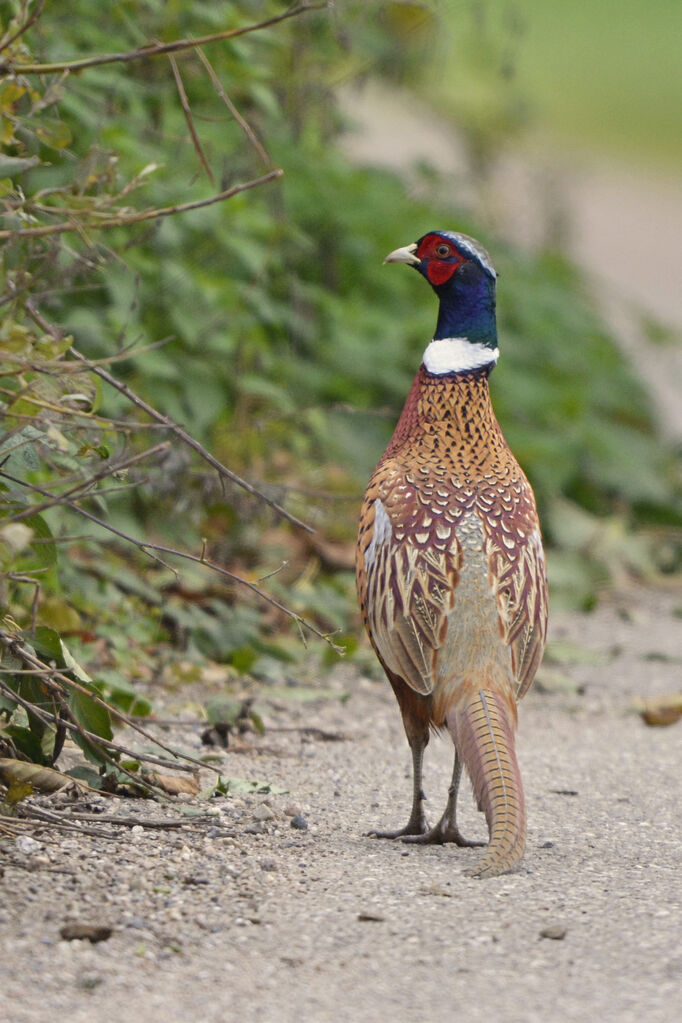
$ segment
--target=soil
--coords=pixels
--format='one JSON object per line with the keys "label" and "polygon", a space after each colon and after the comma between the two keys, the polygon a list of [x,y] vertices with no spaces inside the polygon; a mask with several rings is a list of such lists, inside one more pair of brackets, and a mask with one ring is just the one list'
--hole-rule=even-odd
{"label": "soil", "polygon": [[[527,854],[519,873],[482,881],[465,878],[464,871],[482,851],[444,846],[415,847],[364,837],[369,828],[405,823],[410,795],[410,757],[389,686],[339,665],[319,683],[345,697],[300,704],[275,699],[266,715],[265,753],[222,753],[223,775],[265,779],[287,793],[213,799],[206,817],[166,831],[145,826],[150,819],[179,821],[194,803],[177,799],[165,807],[145,801],[57,795],[37,800],[45,809],[129,817],[136,828],[86,822],[109,837],[62,832],[35,823],[19,837],[0,837],[0,1020],[27,1023],[61,1018],[76,1023],[227,1021],[346,1023],[439,1018],[533,1023],[540,1020],[671,1023],[682,1017],[682,827],[682,723],[649,728],[632,708],[635,699],[679,690],[682,647],[682,592],[646,590],[611,599],[592,615],[554,614],[551,621],[552,657],[520,709],[518,746],[529,816]],[[444,806],[451,765],[451,746],[435,738],[427,751],[425,783],[432,819]],[[463,831],[484,838],[484,826],[467,789],[460,800]],[[62,927],[78,924],[99,931],[99,941],[63,939]],[[201,728],[197,726],[165,735],[199,752]]]}
{"label": "soil", "polygon": [[[270,705],[259,754],[224,753],[222,775],[268,780],[286,793],[222,798],[202,805],[203,818],[182,815],[198,803],[177,798],[171,806],[64,794],[36,800],[47,810],[125,816],[134,827],[87,821],[95,836],[34,824],[17,837],[0,835],[0,1023],[35,1023],[62,1018],[74,1023],[195,1023],[290,1023],[367,1023],[433,1019],[527,1023],[600,1019],[605,1023],[673,1023],[682,1018],[682,722],[653,729],[633,711],[634,700],[681,690],[682,591],[641,590],[610,598],[592,615],[552,614],[549,628],[555,655],[520,708],[518,747],[529,818],[527,852],[521,871],[481,882],[463,875],[480,851],[444,846],[412,847],[365,837],[368,829],[404,824],[410,798],[410,758],[390,687],[340,666],[319,682],[348,698]],[[620,209],[631,218],[645,207],[635,198],[584,177],[572,196],[582,259],[612,284],[629,279],[631,246],[618,244]],[[682,435],[679,395],[680,348],[665,350],[666,374],[658,373],[662,359],[631,329],[630,349],[655,389],[662,420],[673,437]],[[431,151],[443,134],[435,125],[426,150],[416,129],[419,113],[396,131],[397,115],[364,111],[373,151],[396,167],[396,139],[417,139],[419,152]],[[451,746],[436,738],[427,751],[425,783],[433,820],[444,806],[451,768]],[[677,327],[682,320],[673,273],[656,274],[656,283],[669,289],[655,306]],[[485,837],[483,822],[466,790],[460,798],[462,829],[472,837]],[[163,736],[201,751],[200,727]],[[649,296],[610,296],[616,318],[631,307],[625,301]],[[602,221],[610,203],[619,206],[610,227]],[[643,212],[635,236],[655,226]],[[147,825],[164,821],[180,825],[164,831]],[[381,121],[392,129],[382,143]]]}

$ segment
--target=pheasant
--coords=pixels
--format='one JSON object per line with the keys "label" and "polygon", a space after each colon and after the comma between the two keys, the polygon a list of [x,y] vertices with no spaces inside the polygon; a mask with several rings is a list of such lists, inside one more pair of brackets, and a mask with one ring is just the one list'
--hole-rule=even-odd
{"label": "pheasant", "polygon": [[[356,568],[361,613],[372,644],[397,698],[413,760],[413,800],[408,823],[398,831],[373,831],[370,835],[424,843],[484,844],[466,841],[457,826],[456,802],[463,765],[469,773],[479,810],[484,811],[490,836],[487,850],[468,875],[485,878],[508,872],[519,865],[525,849],[526,817],[522,783],[515,753],[516,703],[531,686],[543,653],[547,618],[547,581],[534,493],[505,440],[491,406],[488,378],[498,359],[495,307],[496,274],[486,250],[470,236],[446,231],[431,231],[414,243],[391,252],[384,262],[411,264],[431,285],[440,301],[435,335],[428,345],[392,438],[368,484],[360,516]],[[449,731],[455,747],[454,768],[445,811],[439,822],[428,831],[423,811],[422,762],[432,729]]]}

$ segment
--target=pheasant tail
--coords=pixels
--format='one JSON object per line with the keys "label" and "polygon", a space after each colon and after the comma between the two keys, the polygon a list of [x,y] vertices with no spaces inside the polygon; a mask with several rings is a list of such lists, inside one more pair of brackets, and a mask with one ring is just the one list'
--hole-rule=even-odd
{"label": "pheasant tail", "polygon": [[515,752],[516,706],[495,689],[480,689],[470,700],[457,706],[447,717],[447,725],[470,777],[479,809],[485,813],[490,838],[485,855],[469,875],[482,878],[509,872],[515,868],[523,857],[525,846],[526,819],[523,789]]}

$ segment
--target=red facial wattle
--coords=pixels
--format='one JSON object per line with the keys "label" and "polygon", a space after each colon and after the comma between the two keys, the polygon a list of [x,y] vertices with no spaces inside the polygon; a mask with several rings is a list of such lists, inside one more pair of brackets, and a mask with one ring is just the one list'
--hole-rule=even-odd
{"label": "red facial wattle", "polygon": [[[447,282],[465,261],[460,252],[448,241],[436,234],[429,234],[423,238],[416,253],[418,257],[424,264],[428,281],[434,286],[438,286]],[[447,254],[440,254],[439,250],[448,250]]]}

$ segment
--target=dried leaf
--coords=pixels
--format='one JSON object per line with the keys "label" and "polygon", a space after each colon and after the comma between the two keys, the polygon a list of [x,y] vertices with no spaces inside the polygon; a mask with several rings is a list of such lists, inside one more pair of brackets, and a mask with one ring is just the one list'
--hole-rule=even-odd
{"label": "dried leaf", "polygon": [[183,776],[166,775],[155,772],[147,772],[142,775],[142,779],[157,786],[170,795],[177,795],[184,794],[192,796],[198,795],[200,791],[200,787],[199,780],[197,775]]}
{"label": "dried leaf", "polygon": [[7,802],[16,802],[35,792],[49,793],[57,791],[75,780],[52,768],[44,767],[10,758],[0,758],[0,779],[8,788]]}
{"label": "dried leaf", "polygon": [[647,725],[654,727],[664,727],[676,723],[682,716],[682,692],[639,700],[635,703],[635,708]]}

